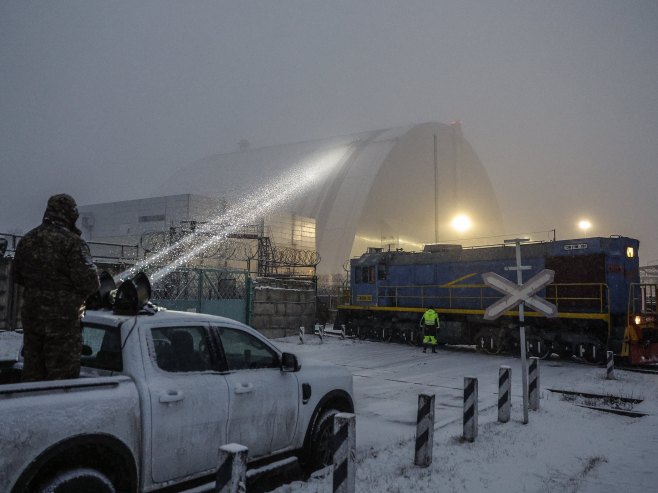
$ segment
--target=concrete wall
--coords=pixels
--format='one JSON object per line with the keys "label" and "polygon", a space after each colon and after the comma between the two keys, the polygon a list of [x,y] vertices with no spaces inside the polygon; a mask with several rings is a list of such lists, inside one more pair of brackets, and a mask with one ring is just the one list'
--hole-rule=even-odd
{"label": "concrete wall", "polygon": [[278,279],[260,278],[254,282],[252,304],[252,313],[250,325],[269,338],[277,338],[298,334],[299,326],[304,326],[307,333],[312,333],[316,320],[316,292],[314,283],[310,281],[288,280]]}

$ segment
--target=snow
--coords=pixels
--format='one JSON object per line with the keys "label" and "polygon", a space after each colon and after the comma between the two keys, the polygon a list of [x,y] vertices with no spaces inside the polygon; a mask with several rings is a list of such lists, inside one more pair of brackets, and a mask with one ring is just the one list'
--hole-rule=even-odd
{"label": "snow", "polygon": [[[540,362],[540,410],[530,411],[528,424],[523,424],[520,360],[512,357],[483,355],[466,348],[439,348],[438,354],[422,354],[418,348],[391,343],[366,342],[327,336],[322,344],[318,337],[308,337],[302,346],[295,337],[274,341],[281,349],[301,356],[333,362],[349,369],[354,377],[357,444],[356,492],[543,492],[598,493],[604,491],[645,492],[657,490],[658,476],[655,459],[658,440],[658,376],[615,370],[616,380],[605,380],[605,369],[563,360],[544,360]],[[436,416],[432,465],[427,468],[413,466],[418,394],[424,392],[436,394]],[[640,418],[622,416],[584,408],[580,404],[601,404],[552,392],[548,388],[643,399],[640,404],[629,404],[623,408],[649,414]],[[473,444],[462,440],[463,378],[468,375],[477,376],[479,388],[479,433]],[[502,366],[512,367],[512,411],[510,423],[497,422],[498,370]],[[332,475],[319,473],[306,482],[297,482],[277,488],[275,492],[328,493],[332,491]]]}

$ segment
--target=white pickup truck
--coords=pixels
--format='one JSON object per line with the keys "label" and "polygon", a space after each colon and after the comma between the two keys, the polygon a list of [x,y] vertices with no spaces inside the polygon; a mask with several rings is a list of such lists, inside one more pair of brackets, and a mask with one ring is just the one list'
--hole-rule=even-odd
{"label": "white pickup truck", "polygon": [[298,360],[294,354],[282,352],[260,333],[241,323],[219,316],[151,309],[132,315],[118,315],[109,310],[88,311],[83,319],[83,349],[81,377],[77,379],[26,383],[16,383],[21,365],[19,361],[0,370],[0,491],[13,493],[87,491],[92,492],[179,491],[213,485],[219,446],[233,442],[248,446],[250,468],[295,454],[310,470],[328,464],[331,459],[331,425],[335,412],[353,412],[352,377],[345,369],[330,365]]}

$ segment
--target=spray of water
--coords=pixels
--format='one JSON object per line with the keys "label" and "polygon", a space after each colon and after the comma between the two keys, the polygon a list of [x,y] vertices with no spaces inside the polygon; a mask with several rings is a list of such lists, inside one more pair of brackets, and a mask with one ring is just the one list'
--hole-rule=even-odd
{"label": "spray of water", "polygon": [[246,225],[252,224],[258,219],[277,209],[289,201],[297,197],[325,178],[344,158],[348,148],[342,146],[291,169],[277,179],[258,190],[199,228],[194,232],[184,237],[178,242],[150,257],[116,276],[115,282],[131,277],[140,271],[147,271],[154,266],[168,263],[150,276],[151,282],[155,283],[171,272],[203,253]]}

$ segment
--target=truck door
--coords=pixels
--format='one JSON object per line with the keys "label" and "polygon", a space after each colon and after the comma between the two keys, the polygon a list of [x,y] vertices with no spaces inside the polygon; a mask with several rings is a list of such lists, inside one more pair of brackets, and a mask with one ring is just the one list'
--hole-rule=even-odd
{"label": "truck door", "polygon": [[151,326],[146,335],[150,353],[150,366],[146,361],[147,381],[149,385],[151,416],[150,439],[152,476],[154,482],[162,482],[214,470],[217,465],[217,451],[220,446],[227,443],[226,430],[228,414],[228,386],[225,376],[220,373],[218,356],[212,351],[208,328],[201,325],[188,325],[183,323],[172,326]]}
{"label": "truck door", "polygon": [[227,434],[228,442],[241,444],[249,448],[249,458],[251,459],[281,451],[292,445],[297,424],[299,400],[299,384],[295,374],[281,371],[278,353],[262,339],[241,329],[225,327],[214,327],[213,330],[220,339],[229,372],[226,376],[229,388],[229,420]]}

